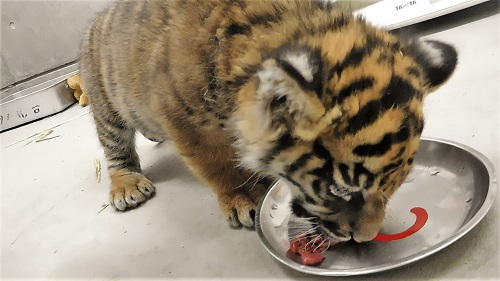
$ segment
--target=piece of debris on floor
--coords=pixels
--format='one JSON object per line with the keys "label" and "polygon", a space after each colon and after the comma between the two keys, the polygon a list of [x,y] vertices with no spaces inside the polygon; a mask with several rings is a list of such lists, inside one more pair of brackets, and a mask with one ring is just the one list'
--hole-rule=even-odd
{"label": "piece of debris on floor", "polygon": [[441,172],[438,171],[433,173],[432,172],[431,176],[435,176],[439,174]]}
{"label": "piece of debris on floor", "polygon": [[101,179],[101,164],[99,159],[98,158],[94,158],[94,162],[96,177],[97,182],[99,183]]}
{"label": "piece of debris on floor", "polygon": [[31,139],[35,137],[37,137],[33,140],[32,140],[25,144],[26,145],[27,145],[33,142],[38,142],[60,137],[60,135],[49,138],[46,137],[51,134],[55,128],[56,128],[77,118],[79,118],[90,113],[90,111],[88,111],[84,113],[69,119],[53,126],[47,129],[41,131],[32,135],[15,142],[8,145],[3,148],[7,148],[14,145]]}
{"label": "piece of debris on floor", "polygon": [[31,144],[29,143],[35,142],[37,143],[43,141],[51,139],[58,137],[60,135],[48,138],[47,137],[54,132],[53,131],[52,129],[47,129],[38,133],[31,137],[38,136],[33,140],[32,140],[25,144],[26,145]]}
{"label": "piece of debris on floor", "polygon": [[105,204],[103,204],[102,207],[97,213],[98,214],[101,212],[111,204],[109,203]]}

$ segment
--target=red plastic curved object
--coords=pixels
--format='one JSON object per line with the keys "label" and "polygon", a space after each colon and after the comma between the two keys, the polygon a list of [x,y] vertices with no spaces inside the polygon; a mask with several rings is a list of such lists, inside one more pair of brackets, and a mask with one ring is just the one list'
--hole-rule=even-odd
{"label": "red plastic curved object", "polygon": [[374,239],[374,241],[386,242],[403,239],[415,233],[421,229],[426,223],[428,219],[428,214],[425,209],[418,207],[414,207],[409,211],[416,215],[416,219],[414,224],[406,230],[402,232],[394,234],[385,234],[379,233]]}

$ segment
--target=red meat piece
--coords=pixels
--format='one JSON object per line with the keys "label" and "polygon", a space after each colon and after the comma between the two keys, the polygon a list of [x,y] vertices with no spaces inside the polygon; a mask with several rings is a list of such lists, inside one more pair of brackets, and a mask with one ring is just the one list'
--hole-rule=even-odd
{"label": "red meat piece", "polygon": [[304,265],[317,265],[321,263],[325,258],[322,254],[316,253],[305,253],[301,255],[301,263]]}
{"label": "red meat piece", "polygon": [[305,265],[315,265],[319,264],[324,260],[324,256],[320,253],[327,249],[327,243],[321,243],[324,241],[319,239],[316,241],[312,242],[305,237],[295,239],[290,242],[290,251],[301,256],[301,263]]}
{"label": "red meat piece", "polygon": [[298,254],[299,253],[299,249],[302,247],[303,247],[302,241],[300,239],[296,239],[290,242],[290,250],[294,253]]}

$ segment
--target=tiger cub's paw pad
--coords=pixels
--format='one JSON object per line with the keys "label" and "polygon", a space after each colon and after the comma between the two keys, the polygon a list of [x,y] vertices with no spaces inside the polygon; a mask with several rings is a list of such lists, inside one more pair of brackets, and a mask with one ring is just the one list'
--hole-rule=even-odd
{"label": "tiger cub's paw pad", "polygon": [[134,172],[116,174],[111,176],[112,180],[110,195],[110,203],[117,209],[122,211],[128,208],[132,208],[145,201],[154,193],[155,189],[151,181],[147,179],[144,175]]}
{"label": "tiger cub's paw pad", "polygon": [[219,201],[223,217],[225,218],[230,226],[236,228],[243,226],[250,228],[254,226],[255,215],[256,211],[256,204],[245,194],[235,193],[237,194],[227,194],[219,196]]}

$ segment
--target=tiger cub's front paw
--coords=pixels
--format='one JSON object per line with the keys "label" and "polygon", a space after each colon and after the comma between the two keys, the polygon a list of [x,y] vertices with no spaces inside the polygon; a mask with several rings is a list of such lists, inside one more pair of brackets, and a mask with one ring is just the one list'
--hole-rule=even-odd
{"label": "tiger cub's front paw", "polygon": [[219,202],[222,215],[226,220],[231,227],[241,227],[242,225],[248,227],[253,227],[256,209],[256,204],[251,200],[249,196],[243,193],[235,193],[231,194],[227,194],[219,195]]}
{"label": "tiger cub's front paw", "polygon": [[219,202],[221,210],[223,216],[231,227],[241,227],[242,225],[249,228],[254,227],[256,211],[256,207],[260,200],[267,190],[268,186],[261,185],[259,184],[247,192],[239,191],[229,194],[225,194],[219,195]]}
{"label": "tiger cub's front paw", "polygon": [[141,173],[124,170],[119,170],[110,174],[111,179],[110,202],[115,208],[122,211],[128,208],[132,208],[145,201],[154,193],[155,189],[151,181],[149,180],[143,175]]}

